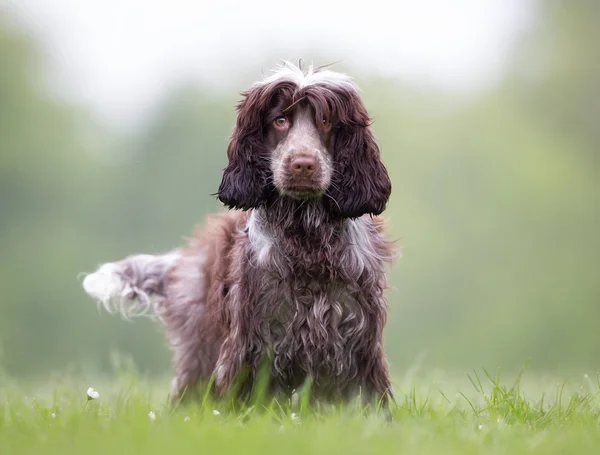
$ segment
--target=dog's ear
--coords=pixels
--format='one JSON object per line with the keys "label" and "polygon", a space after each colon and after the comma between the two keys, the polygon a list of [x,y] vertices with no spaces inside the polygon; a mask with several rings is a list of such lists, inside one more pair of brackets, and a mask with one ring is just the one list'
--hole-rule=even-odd
{"label": "dog's ear", "polygon": [[237,106],[237,119],[227,151],[228,164],[224,171],[217,195],[219,200],[231,208],[248,209],[262,206],[269,200],[273,192],[272,180],[269,162],[268,152],[264,143],[263,116],[268,100],[262,87],[258,86],[242,93],[244,98]]}
{"label": "dog's ear", "polygon": [[391,182],[387,171],[381,159],[381,155],[370,126],[370,119],[366,110],[357,94],[352,94],[350,106],[351,111],[345,120],[336,129],[333,161],[334,169],[332,181],[325,198],[326,203],[330,212],[340,217],[355,218],[367,214],[378,215],[384,211],[388,200],[391,194]]}

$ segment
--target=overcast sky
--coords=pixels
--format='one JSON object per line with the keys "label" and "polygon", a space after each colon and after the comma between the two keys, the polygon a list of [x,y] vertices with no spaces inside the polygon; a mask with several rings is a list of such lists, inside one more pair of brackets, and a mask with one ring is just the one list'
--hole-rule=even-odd
{"label": "overcast sky", "polygon": [[262,65],[274,56],[289,58],[305,57],[306,48],[320,50],[329,58],[343,60],[345,65],[418,82],[432,83],[459,90],[477,88],[493,81],[500,71],[517,38],[529,22],[531,0],[306,0],[291,2],[268,0],[235,1],[149,0],[0,0],[34,31],[52,66],[53,77],[64,92],[94,109],[102,119],[114,126],[131,126],[143,120],[144,114],[151,111],[165,91],[183,79],[194,78],[223,86],[232,81],[235,74],[241,72],[259,77]]}

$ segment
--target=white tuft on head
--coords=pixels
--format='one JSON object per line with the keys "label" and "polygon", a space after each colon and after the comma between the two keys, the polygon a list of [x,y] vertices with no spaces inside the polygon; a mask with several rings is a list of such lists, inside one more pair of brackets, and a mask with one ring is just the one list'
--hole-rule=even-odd
{"label": "white tuft on head", "polygon": [[288,61],[284,61],[271,74],[262,80],[255,83],[255,86],[265,85],[282,80],[288,80],[293,82],[301,88],[312,85],[328,85],[343,86],[349,89],[357,91],[359,90],[357,86],[349,76],[345,74],[329,70],[316,67],[311,63],[305,72],[298,66]]}

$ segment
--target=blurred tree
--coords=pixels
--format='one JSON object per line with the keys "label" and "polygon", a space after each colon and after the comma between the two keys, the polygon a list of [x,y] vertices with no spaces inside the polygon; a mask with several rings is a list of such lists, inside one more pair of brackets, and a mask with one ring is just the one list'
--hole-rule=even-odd
{"label": "blurred tree", "polygon": [[212,95],[210,89],[190,84],[184,84],[169,95],[136,143],[137,153],[134,157],[135,167],[130,169],[130,175],[135,178],[128,179],[122,189],[123,195],[122,219],[127,225],[136,227],[129,240],[129,247],[149,249],[153,251],[173,248],[181,241],[181,237],[190,235],[196,223],[201,222],[205,213],[215,211],[220,207],[215,196],[226,161],[225,149],[234,119],[233,105],[236,99]]}
{"label": "blurred tree", "polygon": [[[94,266],[103,253],[121,251],[117,236],[99,237],[96,232],[113,233],[106,225],[106,220],[116,218],[110,202],[116,199],[120,172],[107,166],[96,166],[86,151],[107,136],[99,130],[88,114],[52,96],[45,79],[45,64],[35,46],[12,17],[1,14],[0,19],[0,328],[0,342],[3,352],[3,367],[13,374],[32,374],[63,369],[70,363],[83,363],[96,369],[107,368],[109,348],[119,346],[111,341],[119,338],[115,330],[122,328],[115,324],[103,327],[92,321],[93,308],[79,286],[78,273]],[[117,331],[126,337],[141,331],[135,328],[129,331]]]}
{"label": "blurred tree", "polygon": [[564,135],[582,142],[585,150],[596,165],[600,165],[600,130],[598,126],[600,111],[600,51],[596,43],[600,42],[600,2],[593,0],[546,0],[537,3],[538,11],[534,27],[524,39],[519,51],[515,54],[512,83],[518,97],[531,113],[547,121],[549,126]]}
{"label": "blurred tree", "polygon": [[[600,229],[600,183],[589,161],[600,140],[593,124],[598,85],[592,40],[594,5],[579,2],[563,17],[552,3],[541,4],[547,16],[532,33],[508,82],[472,100],[459,99],[426,87],[417,88],[363,74],[358,78],[395,188],[387,215],[393,234],[404,247],[404,256],[391,271],[390,316],[386,338],[394,370],[401,373],[420,353],[428,354],[427,364],[447,368],[487,366],[516,369],[531,357],[534,369],[598,367],[596,349],[600,336],[594,325],[598,319],[600,247],[596,232]],[[130,353],[142,369],[155,373],[166,372],[168,357],[160,330],[150,322],[126,323],[108,315],[98,316],[76,277],[78,273],[134,252],[157,252],[176,247],[205,213],[220,207],[214,197],[225,162],[226,141],[234,121],[235,93],[224,95],[209,87],[187,84],[172,92],[140,135],[122,138],[100,128],[88,113],[51,96],[43,78],[45,66],[31,41],[8,18],[0,16],[0,338],[3,366],[12,374],[44,374],[72,363],[88,370],[109,371],[111,349]],[[242,88],[252,81],[252,76],[237,85]]]}

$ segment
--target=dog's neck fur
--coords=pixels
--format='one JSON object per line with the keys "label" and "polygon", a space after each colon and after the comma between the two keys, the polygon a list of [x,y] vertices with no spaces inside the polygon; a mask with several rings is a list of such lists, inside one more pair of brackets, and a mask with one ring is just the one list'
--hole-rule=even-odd
{"label": "dog's neck fur", "polygon": [[273,244],[287,253],[294,254],[308,250],[330,249],[336,245],[345,229],[348,220],[334,217],[327,211],[320,198],[309,200],[300,201],[285,197],[281,197],[267,207],[258,208],[253,210],[247,228],[259,230],[260,234],[270,239]]}
{"label": "dog's neck fur", "polygon": [[311,242],[328,243],[334,235],[340,231],[346,223],[345,219],[333,217],[325,207],[321,198],[300,201],[287,197],[280,197],[267,208],[260,208],[255,211],[258,222],[277,239],[296,238],[300,237],[310,239]]}
{"label": "dog's neck fur", "polygon": [[[253,209],[248,220],[247,233],[256,263],[267,268],[275,267],[279,273],[286,271],[283,275],[305,276],[311,279],[337,279],[342,272],[351,275],[353,279],[358,279],[364,267],[363,247],[370,247],[362,244],[368,240],[365,221],[361,219],[354,220],[336,217],[330,214],[319,199],[300,201],[287,198],[281,198],[267,208]],[[359,264],[356,270],[346,265],[355,262]]]}

